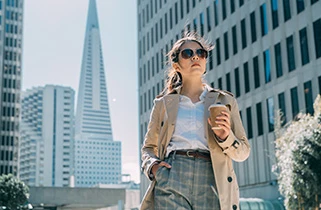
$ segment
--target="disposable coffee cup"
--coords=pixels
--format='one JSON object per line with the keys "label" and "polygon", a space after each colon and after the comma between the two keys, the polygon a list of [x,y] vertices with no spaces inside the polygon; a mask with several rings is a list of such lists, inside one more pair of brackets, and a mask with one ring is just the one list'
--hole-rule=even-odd
{"label": "disposable coffee cup", "polygon": [[220,112],[224,111],[228,111],[228,110],[227,106],[226,106],[222,104],[213,104],[208,108],[210,115],[211,122],[212,126],[212,129],[223,129],[217,125],[215,121],[217,116],[223,114]]}

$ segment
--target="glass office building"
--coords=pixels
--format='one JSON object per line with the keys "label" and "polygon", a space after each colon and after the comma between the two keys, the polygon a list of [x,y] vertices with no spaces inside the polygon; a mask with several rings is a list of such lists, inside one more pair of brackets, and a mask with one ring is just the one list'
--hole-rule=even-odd
{"label": "glass office building", "polygon": [[[245,198],[254,197],[270,200],[277,200],[280,196],[278,189],[276,175],[272,172],[272,168],[275,163],[274,132],[274,112],[278,109],[282,110],[284,123],[291,121],[300,112],[313,114],[313,101],[321,91],[321,0],[315,0],[281,0],[263,0],[259,1],[239,0],[213,0],[209,1],[201,0],[138,0],[137,4],[138,16],[138,51],[139,60],[138,64],[139,96],[139,145],[142,145],[147,128],[154,97],[164,88],[164,72],[167,68],[165,55],[170,50],[173,43],[177,40],[187,31],[196,31],[214,44],[215,48],[208,55],[206,81],[213,87],[232,92],[238,101],[243,124],[247,133],[252,149],[249,159],[241,163],[235,163],[234,167],[238,178],[241,196]],[[141,178],[141,194],[144,194],[149,182],[142,173]]]}

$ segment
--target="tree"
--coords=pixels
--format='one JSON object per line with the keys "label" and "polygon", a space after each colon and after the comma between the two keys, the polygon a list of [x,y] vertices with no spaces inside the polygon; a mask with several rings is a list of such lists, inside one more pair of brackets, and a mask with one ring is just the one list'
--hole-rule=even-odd
{"label": "tree", "polygon": [[4,206],[8,209],[17,209],[17,207],[20,207],[28,201],[28,197],[29,189],[23,182],[19,180],[11,174],[7,175],[4,175],[0,176],[0,207]]}
{"label": "tree", "polygon": [[280,115],[276,118],[276,156],[277,160],[276,167],[278,174],[279,189],[285,198],[285,205],[287,209],[297,209],[301,210],[308,209],[317,209],[321,202],[321,99],[319,95],[315,101],[314,106],[314,116],[310,116],[309,114],[299,114],[297,120],[292,122],[284,128],[281,128]]}

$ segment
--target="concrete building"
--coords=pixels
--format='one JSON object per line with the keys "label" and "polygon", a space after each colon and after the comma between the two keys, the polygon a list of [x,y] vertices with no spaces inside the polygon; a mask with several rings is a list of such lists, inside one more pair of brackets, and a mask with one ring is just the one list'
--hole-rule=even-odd
{"label": "concrete building", "polygon": [[75,125],[75,186],[82,187],[87,187],[99,184],[115,184],[121,182],[121,143],[113,140],[111,121],[110,117],[106,83],[100,34],[96,4],[96,0],[89,0],[89,6],[82,63],[79,87]]}
{"label": "concrete building", "polygon": [[69,185],[69,179],[73,166],[74,124],[73,126],[74,114],[74,96],[75,92],[70,87],[66,87],[50,85],[29,89],[22,93],[22,105],[20,134],[21,138],[20,147],[20,179],[25,182],[28,186],[46,186],[61,187]]}
{"label": "concrete building", "polygon": [[[167,68],[165,56],[174,42],[180,38],[185,31],[196,31],[215,44],[215,48],[209,54],[206,78],[207,82],[213,87],[230,91],[234,94],[238,101],[243,123],[252,147],[252,152],[248,160],[234,165],[240,187],[241,197],[247,198],[254,197],[270,200],[277,200],[280,196],[278,191],[277,178],[272,171],[272,167],[275,162],[274,141],[274,110],[279,109],[283,110],[285,123],[291,121],[300,112],[313,113],[313,101],[321,91],[321,0],[281,0],[262,0],[258,1],[240,0],[213,0],[209,1],[193,0],[175,0],[171,1],[161,0],[138,0],[137,4],[138,12],[138,33],[139,59],[138,68],[139,90],[139,118],[140,128],[139,143],[142,145],[146,131],[153,100],[164,87],[164,72]],[[142,173],[141,180],[141,197],[144,193],[149,182]]]}
{"label": "concrete building", "polygon": [[7,0],[5,1],[0,1],[0,79],[0,175],[11,173],[18,176],[18,158],[19,132],[20,104],[22,55],[22,44],[23,22],[23,0]]}

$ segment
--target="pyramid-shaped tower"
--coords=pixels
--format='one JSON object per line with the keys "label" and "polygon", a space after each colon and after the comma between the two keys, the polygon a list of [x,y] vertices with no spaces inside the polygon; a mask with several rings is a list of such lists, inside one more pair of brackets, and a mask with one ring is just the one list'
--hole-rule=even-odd
{"label": "pyramid-shaped tower", "polygon": [[75,186],[83,187],[87,187],[99,184],[114,184],[120,182],[121,172],[121,143],[113,140],[111,121],[108,100],[101,42],[99,25],[96,4],[96,0],[89,0],[89,5],[82,62],[81,69],[81,73],[78,92],[77,108],[75,120],[75,154],[74,158],[75,162]]}

